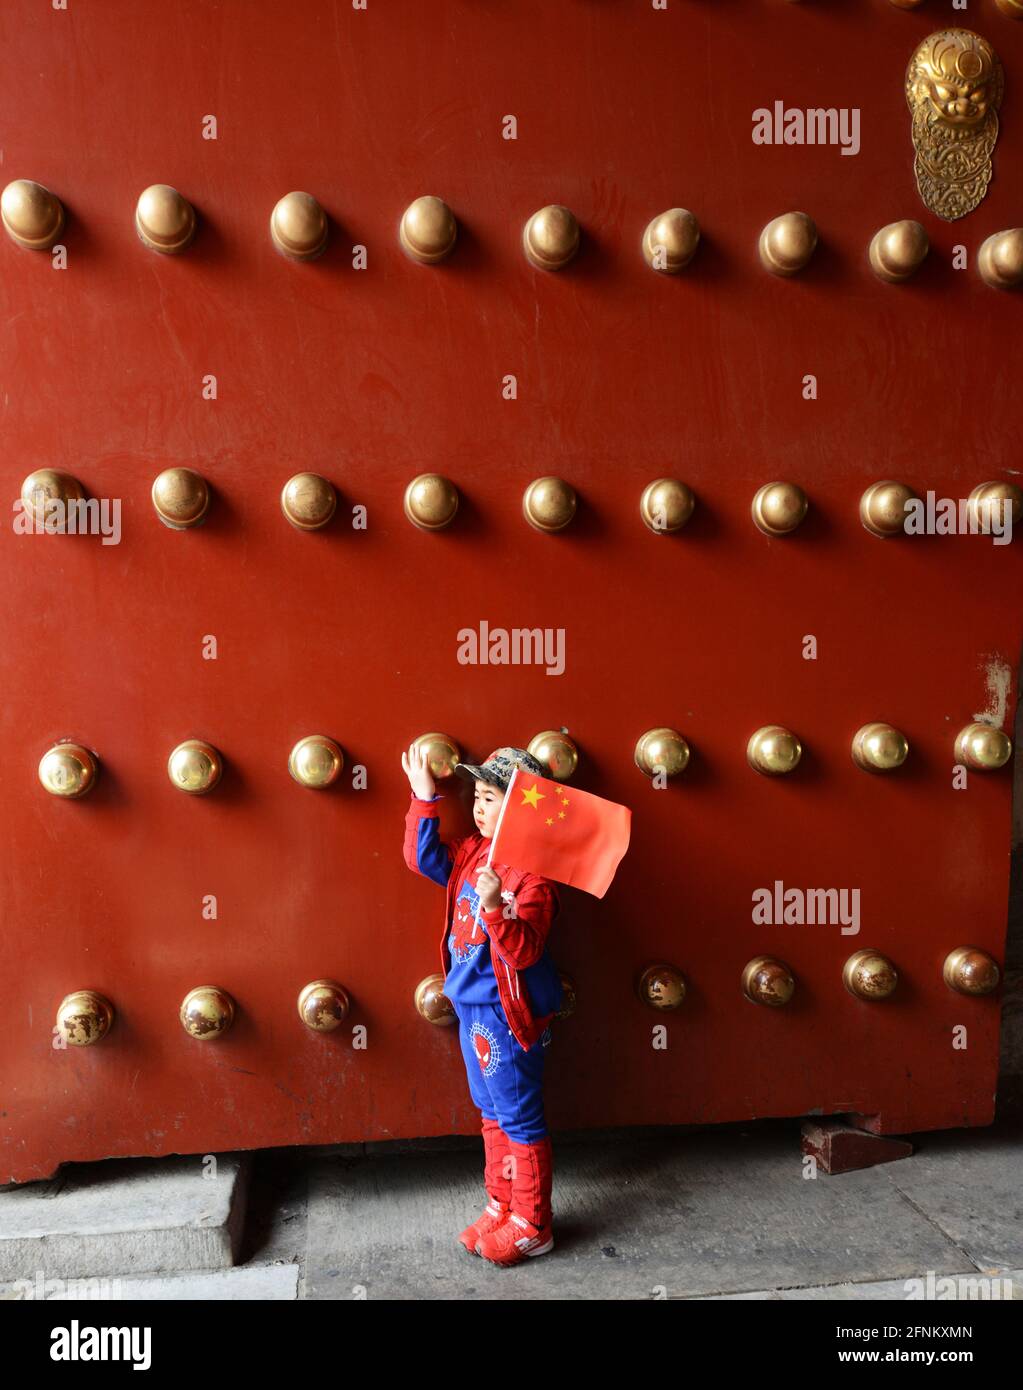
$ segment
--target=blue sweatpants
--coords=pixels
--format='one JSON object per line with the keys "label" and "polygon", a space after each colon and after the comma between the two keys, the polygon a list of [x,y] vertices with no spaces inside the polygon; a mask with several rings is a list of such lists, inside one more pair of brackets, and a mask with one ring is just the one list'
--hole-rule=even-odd
{"label": "blue sweatpants", "polygon": [[459,1036],[472,1100],[486,1119],[496,1120],[506,1135],[517,1143],[533,1143],[546,1137],[548,1133],[544,1115],[542,1077],[545,1054],[551,1040],[550,1025],[528,1051],[524,1051],[514,1036],[501,1009],[490,1005],[463,1003],[455,1007],[459,1022]]}

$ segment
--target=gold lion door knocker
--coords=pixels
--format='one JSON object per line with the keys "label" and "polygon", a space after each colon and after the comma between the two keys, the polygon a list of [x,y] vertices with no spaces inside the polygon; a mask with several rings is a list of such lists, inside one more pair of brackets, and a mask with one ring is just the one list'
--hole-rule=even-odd
{"label": "gold lion door knocker", "polygon": [[1004,81],[1002,65],[990,44],[979,35],[965,29],[949,29],[931,34],[916,48],[906,72],[906,96],[912,115],[912,137],[915,150],[914,170],[919,191],[925,205],[939,217],[950,222],[969,213],[983,200],[992,175],[992,157],[998,134],[998,109],[1002,100]]}

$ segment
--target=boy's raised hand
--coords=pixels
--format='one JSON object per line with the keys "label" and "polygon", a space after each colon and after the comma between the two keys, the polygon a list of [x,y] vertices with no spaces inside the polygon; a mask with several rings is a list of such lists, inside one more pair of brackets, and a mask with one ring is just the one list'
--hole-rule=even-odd
{"label": "boy's raised hand", "polygon": [[402,767],[408,778],[412,792],[418,799],[429,800],[435,795],[435,782],[429,766],[429,761],[426,749],[414,743],[409,745],[407,753],[403,753],[401,759]]}

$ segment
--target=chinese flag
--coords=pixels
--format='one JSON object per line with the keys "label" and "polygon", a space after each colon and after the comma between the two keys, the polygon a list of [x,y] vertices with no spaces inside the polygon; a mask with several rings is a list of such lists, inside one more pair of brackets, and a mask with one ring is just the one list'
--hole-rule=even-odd
{"label": "chinese flag", "polygon": [[505,797],[491,848],[489,859],[579,888],[599,898],[603,898],[630,843],[631,810],[626,807],[515,768]]}

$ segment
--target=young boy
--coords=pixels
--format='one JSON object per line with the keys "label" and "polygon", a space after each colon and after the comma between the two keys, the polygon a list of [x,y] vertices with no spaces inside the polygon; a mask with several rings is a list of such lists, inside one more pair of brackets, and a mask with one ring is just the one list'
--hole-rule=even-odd
{"label": "young boy", "polygon": [[443,844],[439,834],[439,801],[425,751],[412,744],[401,760],[413,793],[405,825],[404,854],[408,867],[448,889],[441,953],[445,976],[444,993],[455,1010],[472,1101],[481,1110],[485,1158],[485,1186],[490,1200],[483,1214],[458,1237],[467,1250],[506,1266],[553,1249],[551,1204],[552,1154],[543,1108],[542,1075],[545,1052],[550,1042],[550,1020],[563,1001],[560,978],[546,949],[546,939],[559,906],[557,890],[549,880],[495,862],[487,869],[486,861],[507,787],[515,767],[539,777],[545,775],[542,765],[524,749],[505,747],[493,751],[482,765],[458,763],[455,773],[475,784],[473,815],[479,833]]}

